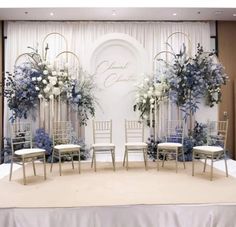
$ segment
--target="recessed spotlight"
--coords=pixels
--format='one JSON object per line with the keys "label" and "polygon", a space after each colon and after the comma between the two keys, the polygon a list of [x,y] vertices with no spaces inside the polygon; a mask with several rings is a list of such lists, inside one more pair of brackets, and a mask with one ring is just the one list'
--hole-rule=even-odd
{"label": "recessed spotlight", "polygon": [[28,12],[27,11],[23,13],[25,13],[27,16]]}
{"label": "recessed spotlight", "polygon": [[114,9],[112,12],[112,16],[116,16],[116,11]]}
{"label": "recessed spotlight", "polygon": [[197,14],[201,14],[200,10],[199,12],[198,10]]}
{"label": "recessed spotlight", "polygon": [[171,14],[174,16],[175,16],[178,14],[176,13]]}
{"label": "recessed spotlight", "polygon": [[233,16],[236,17],[236,13],[234,13]]}
{"label": "recessed spotlight", "polygon": [[54,13],[52,12],[50,12],[50,16],[54,16]]}

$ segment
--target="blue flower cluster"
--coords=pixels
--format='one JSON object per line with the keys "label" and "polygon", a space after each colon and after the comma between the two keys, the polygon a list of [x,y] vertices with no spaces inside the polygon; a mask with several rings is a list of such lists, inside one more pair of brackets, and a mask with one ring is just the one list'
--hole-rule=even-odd
{"label": "blue flower cluster", "polygon": [[49,135],[49,134],[45,132],[45,129],[41,128],[40,128],[36,130],[36,133],[34,138],[34,142],[36,147],[41,148],[46,150],[46,154],[49,155],[51,155],[52,151],[52,144],[53,146],[52,140]]}
{"label": "blue flower cluster", "polygon": [[72,81],[70,91],[67,93],[69,94],[67,98],[70,104],[75,111],[77,111],[78,115],[79,115],[80,125],[86,125],[89,118],[89,115],[94,116],[95,114],[95,98],[92,94],[92,91],[94,87],[94,85],[91,79],[87,78],[87,79],[82,81],[76,80]]}
{"label": "blue flower cluster", "polygon": [[226,83],[227,79],[227,75],[225,74],[223,66],[219,63],[215,62],[215,57],[213,53],[206,54],[203,49],[198,43],[197,52],[194,58],[189,57],[186,52],[186,48],[183,44],[183,50],[180,50],[181,53],[175,54],[174,62],[172,66],[169,70],[168,75],[170,90],[169,94],[172,101],[182,108],[182,110],[185,114],[185,121],[189,116],[194,114],[197,110],[201,99],[204,98],[206,99],[206,104],[212,107],[215,103],[219,103],[221,100],[221,86]]}
{"label": "blue flower cluster", "polygon": [[37,109],[38,99],[38,92],[35,88],[35,87],[32,83],[31,78],[35,76],[38,72],[31,68],[30,64],[23,64],[22,66],[16,67],[15,72],[13,75],[9,73],[8,72],[8,76],[6,80],[6,86],[4,92],[5,97],[7,98],[8,106],[12,111],[12,115],[9,119],[13,122],[17,118],[27,118],[30,112],[32,115],[34,119],[35,117],[35,110]]}

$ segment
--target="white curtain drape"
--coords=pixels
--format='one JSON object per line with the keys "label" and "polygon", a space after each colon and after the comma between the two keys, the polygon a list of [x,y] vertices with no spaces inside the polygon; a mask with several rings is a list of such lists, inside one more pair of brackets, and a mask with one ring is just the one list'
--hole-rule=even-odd
{"label": "white curtain drape", "polygon": [[[172,33],[179,32],[186,34],[186,35],[177,34],[173,36],[168,40],[175,51],[178,51],[182,44],[185,42],[190,53],[195,54],[197,45],[199,43],[203,46],[206,51],[210,50],[210,24],[207,22],[42,22],[8,21],[10,22],[6,22],[6,36],[5,69],[8,71],[12,72],[16,57],[21,54],[28,51],[27,47],[37,47],[42,54],[42,42],[45,36],[50,33],[55,32],[59,33],[68,39],[68,50],[75,52],[79,57],[82,68],[86,63],[86,58],[89,49],[97,39],[106,34],[113,33],[122,33],[130,36],[138,41],[148,53],[148,60],[154,69],[156,67],[156,63],[152,65],[154,56],[159,52],[167,49],[166,42],[168,38]],[[53,59],[61,51],[66,50],[65,43],[61,37],[57,35],[50,36],[45,43],[49,43],[49,59]],[[10,113],[6,106],[4,115],[5,121],[5,135],[7,135],[7,124]],[[39,119],[38,118],[35,127],[36,129],[39,125]],[[188,37],[191,41],[191,45],[189,46]],[[44,120],[50,120],[47,115]],[[76,120],[75,115],[72,119]],[[45,124],[46,129],[49,127]],[[64,114],[66,116],[66,110]]]}

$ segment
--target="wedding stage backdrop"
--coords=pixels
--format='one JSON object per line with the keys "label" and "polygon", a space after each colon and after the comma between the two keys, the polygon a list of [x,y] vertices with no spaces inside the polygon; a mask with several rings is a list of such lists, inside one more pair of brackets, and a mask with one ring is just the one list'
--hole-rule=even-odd
{"label": "wedding stage backdrop", "polygon": [[[66,49],[75,53],[79,58],[79,66],[73,57],[68,59],[70,66],[81,67],[94,77],[94,82],[97,86],[95,95],[99,104],[96,108],[95,118],[100,119],[112,119],[114,131],[113,134],[113,141],[116,146],[116,156],[119,161],[123,156],[124,136],[124,119],[138,119],[137,113],[133,111],[133,107],[135,100],[135,85],[143,79],[145,75],[150,75],[157,70],[158,65],[153,59],[156,54],[169,48],[166,44],[166,40],[170,44],[177,53],[184,42],[189,52],[194,55],[198,42],[202,45],[206,51],[210,49],[210,25],[206,22],[94,22],[19,22],[6,22],[6,71],[12,72],[15,60],[20,54],[30,51],[26,48],[29,47],[39,48],[40,53],[44,47],[41,43],[46,35],[52,33],[58,33],[62,35],[51,35],[45,42],[49,45],[48,56],[49,61],[53,61],[58,53]],[[90,120],[84,130],[80,127],[76,113],[72,113],[66,106],[61,105],[60,110],[54,110],[55,115],[62,120],[69,119],[74,122],[74,128],[78,134],[85,136],[85,141],[88,146],[92,143],[92,128]],[[200,111],[196,115],[196,120],[204,123],[208,119],[217,119],[217,107],[211,108],[200,105]],[[34,128],[45,127],[50,134],[50,105],[46,104],[41,107],[40,112],[44,112],[43,119],[37,117]],[[8,120],[10,113],[5,105],[4,125],[5,135],[8,135]],[[170,35],[176,32],[187,34],[186,36],[178,34],[167,40]],[[109,158],[104,155],[100,158],[106,160]],[[63,38],[64,36],[67,40],[67,44]]]}

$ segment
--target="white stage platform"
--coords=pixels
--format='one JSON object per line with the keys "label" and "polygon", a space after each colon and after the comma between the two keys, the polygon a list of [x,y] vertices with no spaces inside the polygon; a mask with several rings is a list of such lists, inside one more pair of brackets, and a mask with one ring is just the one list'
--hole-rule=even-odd
{"label": "white stage platform", "polygon": [[[1,191],[0,200],[0,227],[69,227],[159,227],[236,227],[236,195],[236,179],[231,176],[227,179],[222,171],[215,170],[215,180],[209,181],[209,174],[200,172],[203,164],[199,162],[196,169],[198,173],[195,177],[191,177],[191,163],[187,164],[186,171],[179,163],[179,173],[175,173],[175,166],[173,162],[167,162],[165,168],[157,172],[155,163],[150,162],[148,171],[144,170],[143,163],[131,163],[128,173],[119,162],[116,173],[112,171],[111,163],[98,163],[98,169],[95,174],[86,161],[82,166],[82,171],[80,175],[76,170],[71,170],[71,163],[63,163],[63,176],[60,177],[56,164],[52,174],[48,172],[48,180],[43,182],[43,177],[39,176],[33,177],[31,163],[27,167],[28,185],[24,186],[22,182],[22,172],[21,167],[13,173],[13,179],[10,183],[6,175],[0,182]],[[234,176],[234,161],[229,160],[229,173]],[[42,175],[42,167],[39,162],[36,167],[38,175]],[[9,165],[2,165],[1,168],[7,169]],[[217,163],[216,167],[221,168],[221,164]]]}

